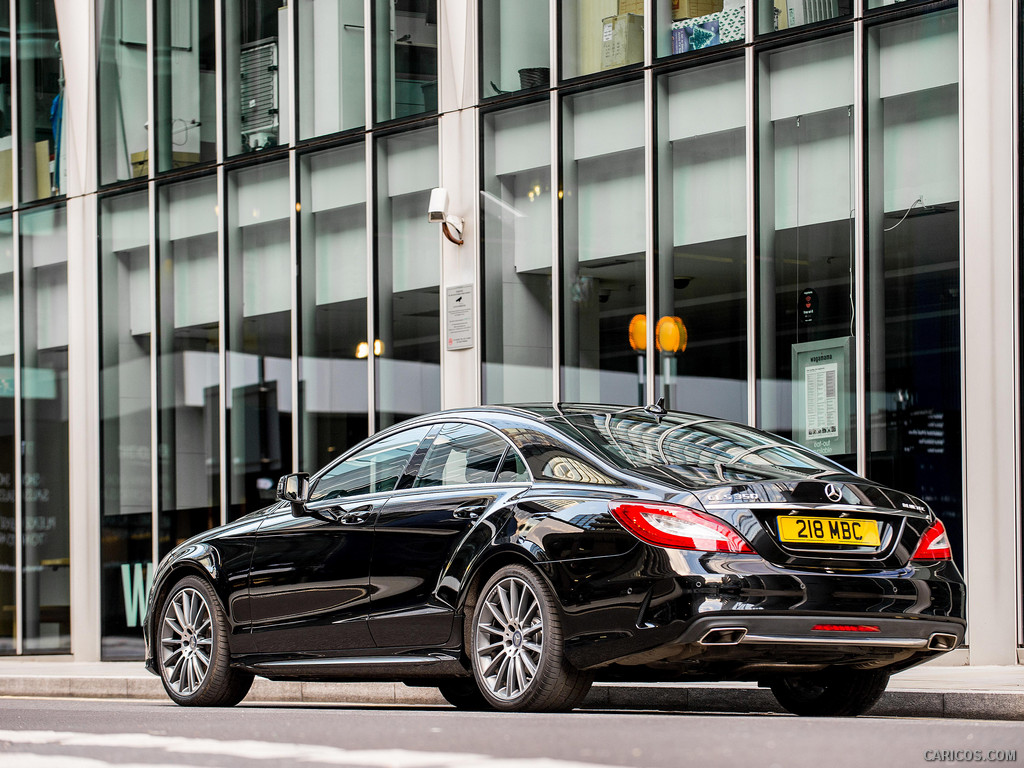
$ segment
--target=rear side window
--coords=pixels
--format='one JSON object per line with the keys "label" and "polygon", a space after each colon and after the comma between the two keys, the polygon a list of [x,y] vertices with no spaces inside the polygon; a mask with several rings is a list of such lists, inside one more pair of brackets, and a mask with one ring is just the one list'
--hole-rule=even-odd
{"label": "rear side window", "polygon": [[530,477],[525,464],[516,451],[510,448],[503,460],[496,478],[496,482],[530,482]]}
{"label": "rear side window", "polygon": [[393,490],[420,443],[429,431],[429,425],[399,432],[376,442],[363,450],[339,463],[320,478],[311,494],[310,502],[373,493],[385,493]]}
{"label": "rear side window", "polygon": [[444,426],[433,441],[417,474],[414,487],[429,487],[492,482],[508,445],[504,440],[488,430],[474,425],[453,423]]}

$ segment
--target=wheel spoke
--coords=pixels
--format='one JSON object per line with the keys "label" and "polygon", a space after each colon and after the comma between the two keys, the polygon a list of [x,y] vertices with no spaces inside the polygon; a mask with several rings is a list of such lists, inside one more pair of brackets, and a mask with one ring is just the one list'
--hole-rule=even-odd
{"label": "wheel spoke", "polygon": [[538,667],[525,653],[520,655],[520,658],[530,681],[531,681],[536,674]]}
{"label": "wheel spoke", "polygon": [[528,677],[524,664],[524,658],[521,653],[515,659],[516,675],[519,681],[519,689],[520,693],[524,692],[526,688],[532,680],[532,675]]}
{"label": "wheel spoke", "polygon": [[181,675],[182,675],[185,663],[185,658],[181,654],[174,664],[168,677],[168,682],[178,685],[178,689],[180,692]]}
{"label": "wheel spoke", "polygon": [[498,594],[506,625],[514,618],[514,615],[511,608],[509,595],[506,590],[502,589],[501,584],[498,587]]}
{"label": "wheel spoke", "polygon": [[531,636],[542,629],[542,624],[536,623],[522,629],[523,638]]}
{"label": "wheel spoke", "polygon": [[483,676],[487,678],[497,675],[497,672],[500,668],[501,662],[508,657],[502,652],[487,660],[489,665],[484,669]]}
{"label": "wheel spoke", "polygon": [[180,595],[178,599],[177,597],[172,604],[173,609],[177,619],[178,625],[181,629],[182,633],[188,627],[188,623],[182,612],[182,606],[180,603]]}
{"label": "wheel spoke", "polygon": [[496,677],[496,689],[505,688],[507,694],[511,699],[511,694],[509,680],[509,674],[510,660],[507,655],[503,654],[500,657],[500,663]]}
{"label": "wheel spoke", "polygon": [[497,632],[497,634],[502,634],[508,625],[507,619],[501,616],[498,610],[492,600],[488,600],[484,605],[485,608],[490,611],[492,618],[502,627]]}

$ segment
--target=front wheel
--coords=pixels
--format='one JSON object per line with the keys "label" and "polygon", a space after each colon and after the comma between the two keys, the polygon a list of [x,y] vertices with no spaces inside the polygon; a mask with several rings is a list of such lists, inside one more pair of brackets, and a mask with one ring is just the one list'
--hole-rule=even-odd
{"label": "front wheel", "polygon": [[580,704],[593,684],[593,674],[576,669],[565,657],[560,617],[555,598],[548,584],[530,568],[519,565],[509,565],[496,572],[485,584],[473,616],[470,654],[478,687],[484,699],[493,708],[506,711],[566,711]]}
{"label": "front wheel", "polygon": [[874,706],[886,689],[890,674],[884,670],[862,670],[837,668],[811,674],[785,677],[771,683],[771,689],[778,702],[788,711],[801,716],[854,716],[866,713]]}
{"label": "front wheel", "polygon": [[231,668],[228,644],[228,621],[218,599],[207,582],[196,576],[186,576],[171,589],[161,606],[158,623],[155,629],[159,673],[165,689],[171,699],[182,706],[234,706],[246,696],[253,681],[253,675],[242,670]]}

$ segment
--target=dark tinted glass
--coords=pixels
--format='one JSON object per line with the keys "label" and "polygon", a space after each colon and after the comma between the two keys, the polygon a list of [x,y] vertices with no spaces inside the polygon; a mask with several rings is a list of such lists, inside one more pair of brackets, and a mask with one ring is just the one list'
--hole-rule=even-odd
{"label": "dark tinted glass", "polygon": [[492,482],[507,444],[495,434],[478,426],[463,424],[451,424],[444,427],[429,448],[414,485],[420,487]]}
{"label": "dark tinted glass", "polygon": [[496,478],[496,482],[529,482],[530,477],[525,464],[519,455],[513,450],[509,450],[502,462],[501,467]]}
{"label": "dark tinted glass", "polygon": [[738,466],[766,466],[826,472],[845,471],[839,466],[787,440],[734,423],[697,416],[670,416],[658,419],[652,416],[627,412],[620,414],[600,414],[574,415],[551,423],[573,437],[582,436],[599,451],[621,467],[640,467],[658,465],[718,464]]}
{"label": "dark tinted glass", "polygon": [[430,428],[426,426],[403,431],[385,438],[335,466],[318,481],[310,497],[310,501],[316,501],[372,493],[383,493],[392,491],[419,444]]}

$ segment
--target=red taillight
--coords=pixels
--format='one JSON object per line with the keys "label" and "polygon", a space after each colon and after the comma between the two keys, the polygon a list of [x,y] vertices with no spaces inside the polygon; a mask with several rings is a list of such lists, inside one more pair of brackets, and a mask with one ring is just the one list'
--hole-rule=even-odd
{"label": "red taillight", "polygon": [[609,503],[610,512],[626,529],[645,542],[663,547],[713,552],[750,553],[754,552],[737,532],[720,520],[703,512],[677,505],[641,502],[614,501]]}
{"label": "red taillight", "polygon": [[819,631],[850,632],[867,632],[871,633],[880,632],[880,627],[873,625],[850,625],[828,624],[817,624],[812,627],[812,630]]}
{"label": "red taillight", "polygon": [[940,520],[936,520],[923,535],[918,546],[911,559],[916,560],[952,560],[952,554],[946,531],[943,524]]}

